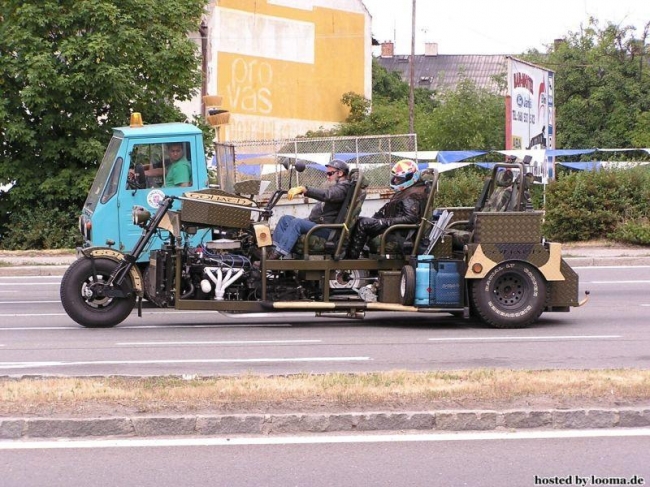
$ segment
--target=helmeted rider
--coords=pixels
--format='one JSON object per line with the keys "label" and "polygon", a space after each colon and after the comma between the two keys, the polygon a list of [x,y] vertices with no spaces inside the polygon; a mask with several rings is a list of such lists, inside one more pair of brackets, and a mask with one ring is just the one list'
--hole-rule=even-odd
{"label": "helmeted rider", "polygon": [[[373,238],[380,234],[390,226],[400,224],[414,224],[420,222],[427,197],[425,184],[420,179],[420,172],[416,163],[408,159],[403,159],[394,164],[391,170],[390,186],[395,192],[387,203],[370,218],[366,217],[360,217],[352,234],[347,257],[352,259],[359,258],[368,238]],[[390,237],[399,244],[403,243],[407,232],[397,231]]]}

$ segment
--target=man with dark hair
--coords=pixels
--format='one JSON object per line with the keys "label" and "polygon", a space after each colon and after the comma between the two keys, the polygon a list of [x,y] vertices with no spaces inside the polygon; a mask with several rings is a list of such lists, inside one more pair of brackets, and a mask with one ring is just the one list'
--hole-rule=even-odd
{"label": "man with dark hair", "polygon": [[186,187],[191,185],[191,166],[188,160],[185,158],[183,144],[179,142],[177,143],[169,143],[166,147],[169,155],[170,163],[167,169],[165,179],[165,186],[177,186]]}
{"label": "man with dark hair", "polygon": [[[312,210],[307,220],[288,215],[282,215],[273,233],[273,241],[274,247],[268,254],[267,259],[278,259],[284,256],[288,256],[301,235],[306,233],[317,224],[325,224],[334,222],[350,188],[351,183],[348,179],[349,169],[348,164],[341,160],[335,159],[326,164],[326,175],[330,185],[324,189],[299,186],[292,188],[288,191],[288,199],[291,200],[300,194],[320,201]],[[315,232],[315,236],[328,237],[328,230],[323,229]]]}

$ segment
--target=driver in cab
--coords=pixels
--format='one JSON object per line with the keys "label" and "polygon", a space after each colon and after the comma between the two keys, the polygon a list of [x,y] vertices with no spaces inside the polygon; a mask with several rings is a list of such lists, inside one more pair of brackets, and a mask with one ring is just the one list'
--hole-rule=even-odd
{"label": "driver in cab", "polygon": [[191,185],[192,176],[191,173],[191,164],[186,158],[184,152],[184,144],[180,142],[166,144],[165,149],[167,153],[169,162],[165,164],[166,170],[161,167],[157,168],[153,168],[149,165],[144,166],[144,173],[147,178],[151,178],[162,177],[165,173],[165,182],[164,186],[169,187],[187,187]]}

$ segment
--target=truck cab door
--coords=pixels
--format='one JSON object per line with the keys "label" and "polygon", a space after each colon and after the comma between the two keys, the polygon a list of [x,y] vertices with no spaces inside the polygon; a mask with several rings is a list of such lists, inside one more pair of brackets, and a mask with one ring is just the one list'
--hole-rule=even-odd
{"label": "truck cab door", "polygon": [[[138,205],[148,209],[153,214],[157,209],[161,200],[167,195],[179,196],[188,191],[196,190],[198,186],[197,170],[196,143],[194,136],[183,136],[166,138],[162,140],[148,139],[129,139],[123,168],[117,206],[118,210],[119,240],[117,244],[120,250],[127,251],[132,248],[142,232],[141,228],[133,224],[131,215],[132,207]],[[158,248],[161,243],[159,237],[154,237],[151,248]],[[180,201],[174,204],[174,210],[180,209]]]}

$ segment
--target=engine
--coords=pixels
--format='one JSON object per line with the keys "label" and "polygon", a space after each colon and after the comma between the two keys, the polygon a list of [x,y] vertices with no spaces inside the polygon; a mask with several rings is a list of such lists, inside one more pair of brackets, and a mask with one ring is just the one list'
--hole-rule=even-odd
{"label": "engine", "polygon": [[183,299],[214,299],[219,301],[248,300],[256,299],[261,280],[259,271],[253,264],[252,257],[242,247],[242,241],[228,238],[222,238],[205,243],[198,247],[188,249],[183,269]]}
{"label": "engine", "polygon": [[[160,307],[173,306],[176,293],[180,293],[181,299],[228,301],[251,301],[260,300],[262,296],[262,276],[258,266],[253,264],[260,258],[259,248],[253,243],[252,236],[239,233],[217,234],[220,237],[196,247],[186,247],[183,252],[180,289],[173,285],[176,277],[174,251],[170,246],[151,252],[150,264],[145,276],[145,289],[147,299]],[[266,274],[266,284],[267,300],[305,299],[306,293],[293,273],[280,272]]]}

